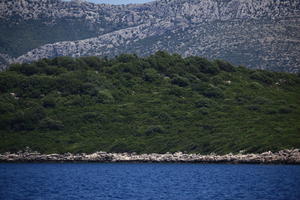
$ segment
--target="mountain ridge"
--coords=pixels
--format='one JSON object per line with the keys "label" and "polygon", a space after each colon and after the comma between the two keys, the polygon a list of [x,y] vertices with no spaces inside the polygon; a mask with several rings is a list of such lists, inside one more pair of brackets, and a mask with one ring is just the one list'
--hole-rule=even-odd
{"label": "mountain ridge", "polygon": [[[15,3],[2,0],[0,4],[0,19],[17,22],[20,21],[29,21],[44,18],[44,23],[55,24],[59,20],[64,19],[80,21],[90,27],[90,32],[87,36],[66,40],[47,43],[47,39],[38,46],[20,55],[9,55],[16,58],[9,62],[30,62],[44,57],[61,56],[74,56],[91,55],[112,56],[121,53],[135,53],[145,56],[149,55],[159,50],[175,50],[183,56],[199,55],[210,58],[215,57],[228,60],[236,64],[243,65],[253,68],[269,69],[279,71],[299,72],[300,42],[300,2],[295,0],[287,0],[281,1],[273,0],[255,1],[237,0],[203,0],[183,1],[173,0],[169,1],[163,0],[143,4],[117,5],[96,4],[84,2],[80,3],[74,2],[65,2],[58,0],[19,0]],[[126,41],[124,46],[118,45],[111,47],[110,36],[123,38],[127,30],[136,30],[137,38],[143,38],[136,41],[135,37]],[[169,32],[176,32],[175,36],[168,39],[173,45],[169,47],[165,45],[159,46],[159,37]],[[155,37],[156,45],[150,42],[144,45],[145,53],[139,51],[135,52],[134,44],[151,38]],[[176,37],[180,37],[182,44],[202,36],[202,41],[195,42],[190,50],[187,45],[183,45],[184,50],[180,50]],[[89,54],[77,54],[83,49],[79,46],[88,46],[89,41],[108,45],[101,48],[93,48],[92,44],[89,49],[83,50]],[[246,52],[242,55],[244,61],[233,58],[240,47]],[[228,34],[227,23],[233,23],[232,27],[236,31]],[[201,32],[192,37],[184,31]],[[220,35],[216,32],[212,34],[206,34],[212,29],[218,29]],[[61,54],[52,49],[64,49]],[[105,41],[96,39],[102,37],[110,38]],[[253,50],[248,50],[243,46],[250,45]],[[146,38],[143,32],[152,32]],[[228,38],[222,42],[222,35]],[[128,51],[128,46],[132,46],[132,51]],[[74,47],[74,43],[79,44],[78,48]],[[215,41],[220,41],[218,45],[214,45]],[[73,46],[73,50],[64,47]],[[102,49],[112,49],[106,52]],[[253,51],[262,49],[259,53]],[[242,30],[249,30],[241,34]],[[209,44],[205,41],[211,42],[213,47]],[[167,29],[172,25],[172,30]],[[255,28],[257,32],[252,32]],[[207,23],[210,27],[206,28]]]}

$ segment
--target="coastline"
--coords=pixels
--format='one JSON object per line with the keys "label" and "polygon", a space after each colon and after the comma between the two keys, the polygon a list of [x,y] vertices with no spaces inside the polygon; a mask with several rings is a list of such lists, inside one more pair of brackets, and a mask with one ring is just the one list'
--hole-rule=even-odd
{"label": "coastline", "polygon": [[211,154],[207,155],[195,154],[186,154],[181,152],[160,154],[155,153],[149,154],[123,153],[117,153],[97,152],[90,154],[83,153],[79,154],[66,153],[64,154],[42,154],[38,152],[27,151],[15,153],[8,153],[0,154],[0,163],[6,163],[23,162],[27,163],[38,162],[88,162],[111,163],[116,163],[120,162],[133,163],[217,163],[240,164],[300,164],[300,149],[292,149],[290,150],[284,150],[274,153],[270,151],[258,154],[231,154],[221,155]]}

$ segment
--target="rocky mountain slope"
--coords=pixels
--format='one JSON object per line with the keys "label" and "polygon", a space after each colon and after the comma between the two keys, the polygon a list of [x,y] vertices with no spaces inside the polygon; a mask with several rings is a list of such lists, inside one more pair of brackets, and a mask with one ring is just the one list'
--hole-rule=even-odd
{"label": "rocky mountain slope", "polygon": [[[41,58],[59,56],[76,56],[91,55],[112,56],[122,53],[135,53],[141,55],[148,55],[159,50],[166,50],[187,56],[196,55],[212,58],[220,58],[228,60],[238,65],[244,65],[249,67],[281,71],[298,72],[300,61],[300,2],[296,0],[254,0],[250,1],[244,0],[160,0],[145,4],[120,6],[96,4],[79,1],[65,2],[58,0],[18,0],[14,1],[0,0],[0,21],[1,29],[0,34],[0,52],[16,57],[9,62],[24,62],[33,61]],[[67,32],[64,27],[72,31]],[[32,39],[32,34],[37,36]],[[42,36],[48,33],[47,37]],[[19,41],[17,46],[15,41]],[[25,30],[26,34],[22,34]]]}

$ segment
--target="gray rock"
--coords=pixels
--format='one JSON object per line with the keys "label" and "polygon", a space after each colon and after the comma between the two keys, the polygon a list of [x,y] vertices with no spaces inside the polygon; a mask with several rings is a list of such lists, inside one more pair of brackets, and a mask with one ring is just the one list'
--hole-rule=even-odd
{"label": "gray rock", "polygon": [[46,23],[53,24],[59,19],[65,19],[82,20],[94,27],[97,37],[75,41],[66,41],[47,44],[32,50],[17,58],[10,59],[10,63],[17,62],[30,62],[42,58],[49,58],[57,56],[86,56],[90,55],[113,56],[122,53],[135,53],[143,56],[151,54],[159,50],[166,50],[186,56],[195,55],[211,58],[219,58],[228,60],[238,65],[244,65],[251,68],[268,69],[280,71],[298,72],[300,67],[300,0],[294,0],[196,0],[160,0],[149,3],[117,6],[111,5],[89,3],[82,1],[65,2],[58,0],[0,0],[0,19],[7,20],[13,23],[29,20],[43,19]]}
{"label": "gray rock", "polygon": [[115,153],[97,152],[90,154],[73,154],[69,153],[63,154],[41,154],[37,152],[28,152],[8,153],[0,154],[0,162],[156,162],[197,163],[253,163],[276,164],[300,164],[300,153],[299,149],[294,149],[290,150],[283,150],[276,153],[269,152],[265,152],[260,154],[234,154],[218,155],[212,154],[208,155],[192,154],[186,154],[181,152],[161,154],[152,153],[152,154],[121,153]]}

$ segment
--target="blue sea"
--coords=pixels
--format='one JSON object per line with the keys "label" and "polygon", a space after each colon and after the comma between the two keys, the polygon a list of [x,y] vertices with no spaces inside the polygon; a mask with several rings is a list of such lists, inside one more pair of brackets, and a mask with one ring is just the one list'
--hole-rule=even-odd
{"label": "blue sea", "polygon": [[81,199],[94,200],[123,200],[154,200],[158,199],[175,200],[233,200],[238,199],[253,200],[257,199],[262,200],[300,200],[300,166],[288,165],[247,165],[215,164],[110,164],[91,163],[70,164],[0,164],[0,200],[45,200],[49,199],[62,200],[68,199],[73,200]]}

